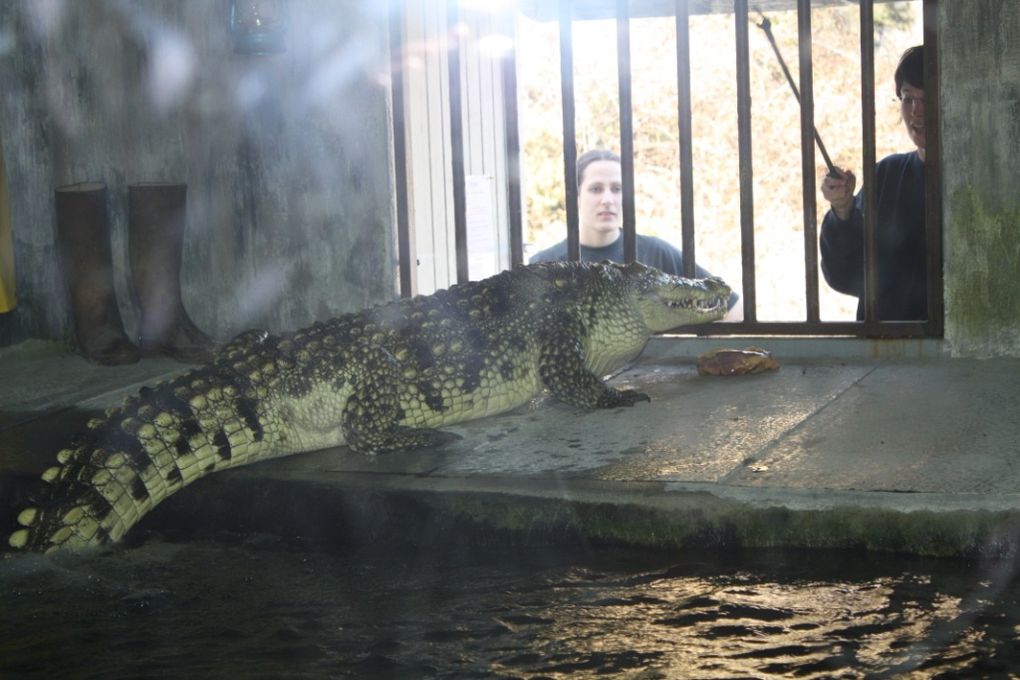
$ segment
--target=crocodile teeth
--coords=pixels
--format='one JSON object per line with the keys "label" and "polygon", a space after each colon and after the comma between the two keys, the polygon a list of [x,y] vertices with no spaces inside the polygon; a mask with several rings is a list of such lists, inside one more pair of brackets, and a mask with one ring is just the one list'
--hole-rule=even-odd
{"label": "crocodile teeth", "polygon": [[713,309],[720,305],[719,300],[691,300],[672,301],[667,301],[667,306],[671,308],[692,309],[692,308],[703,309]]}

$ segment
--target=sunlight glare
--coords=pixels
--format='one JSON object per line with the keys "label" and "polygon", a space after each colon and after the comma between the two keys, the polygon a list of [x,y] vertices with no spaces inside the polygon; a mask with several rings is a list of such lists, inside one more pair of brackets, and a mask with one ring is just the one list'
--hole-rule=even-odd
{"label": "sunlight glare", "polygon": [[179,34],[171,31],[162,31],[156,36],[148,66],[148,83],[150,96],[157,110],[165,111],[181,101],[185,96],[194,79],[196,61],[194,49],[190,43]]}

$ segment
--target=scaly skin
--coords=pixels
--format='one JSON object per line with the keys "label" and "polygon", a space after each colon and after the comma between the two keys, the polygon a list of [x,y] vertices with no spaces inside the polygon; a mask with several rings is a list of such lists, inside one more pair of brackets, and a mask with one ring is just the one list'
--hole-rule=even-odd
{"label": "scaly skin", "polygon": [[686,280],[638,264],[548,263],[516,268],[487,279],[350,314],[283,336],[250,330],[226,345],[213,363],[148,389],[91,423],[42,477],[49,484],[44,499],[19,513],[20,528],[8,539],[12,547],[32,551],[75,550],[117,541],[160,501],[208,473],[269,458],[345,444],[358,452],[373,453],[440,444],[449,439],[435,427],[508,411],[523,404],[546,389],[562,401],[585,409],[630,406],[647,396],[606,386],[601,377],[625,365],[639,354],[652,333],[722,317],[730,291],[719,279]]}

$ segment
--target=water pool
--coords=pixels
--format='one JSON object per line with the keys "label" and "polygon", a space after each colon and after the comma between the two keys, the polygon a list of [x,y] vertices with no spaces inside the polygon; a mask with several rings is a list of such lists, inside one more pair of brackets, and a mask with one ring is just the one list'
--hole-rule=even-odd
{"label": "water pool", "polygon": [[475,535],[447,526],[400,536],[379,534],[342,545],[315,544],[268,535],[222,532],[181,541],[150,533],[133,546],[78,558],[23,556],[0,561],[0,678],[574,678],[578,677],[709,678],[1008,677],[1013,668],[1020,674],[1020,652],[1014,642],[1020,622],[1020,591],[1012,561],[1000,558],[985,563],[845,553],[779,551],[670,553],[591,545],[575,537]]}

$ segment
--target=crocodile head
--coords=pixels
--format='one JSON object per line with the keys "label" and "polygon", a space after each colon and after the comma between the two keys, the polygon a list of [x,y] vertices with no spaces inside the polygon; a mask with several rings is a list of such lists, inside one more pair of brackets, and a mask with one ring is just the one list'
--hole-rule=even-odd
{"label": "crocodile head", "polygon": [[730,289],[720,278],[690,279],[669,275],[657,269],[636,262],[620,267],[636,300],[645,324],[651,332],[662,332],[679,326],[705,323],[721,319],[727,311]]}

